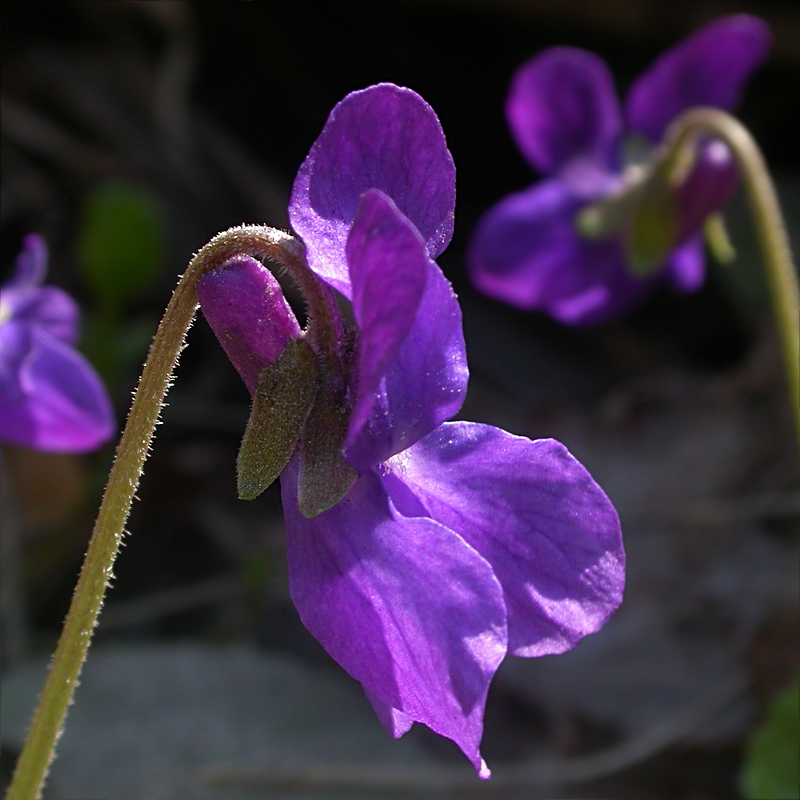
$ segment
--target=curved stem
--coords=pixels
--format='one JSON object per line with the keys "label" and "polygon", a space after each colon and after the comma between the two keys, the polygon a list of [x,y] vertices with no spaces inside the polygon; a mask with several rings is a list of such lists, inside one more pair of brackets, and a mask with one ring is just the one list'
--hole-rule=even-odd
{"label": "curved stem", "polygon": [[325,320],[326,298],[317,296],[324,291],[306,265],[301,244],[286,233],[263,226],[240,226],[217,235],[195,255],[175,289],[153,340],[119,445],[71,604],[50,668],[5,800],[36,800],[40,795],[98,618],[133,499],[151,443],[164,398],[172,380],[172,374],[197,308],[197,284],[203,274],[221,265],[231,256],[243,253],[269,257],[285,267],[298,282],[316,312],[315,325],[333,325],[333,320]]}
{"label": "curved stem", "polygon": [[781,343],[793,414],[798,436],[800,435],[800,296],[789,243],[776,193],[759,148],[747,129],[733,117],[718,109],[698,108],[685,112],[673,122],[667,133],[666,146],[668,153],[667,158],[674,158],[676,171],[683,171],[685,161],[682,155],[691,151],[699,137],[710,135],[723,140],[733,152],[742,173],[765,263],[778,332]]}

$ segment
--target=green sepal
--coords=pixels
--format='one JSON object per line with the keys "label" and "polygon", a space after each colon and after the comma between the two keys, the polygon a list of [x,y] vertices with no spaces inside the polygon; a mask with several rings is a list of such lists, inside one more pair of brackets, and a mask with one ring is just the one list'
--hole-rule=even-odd
{"label": "green sepal", "polygon": [[322,385],[319,389],[314,405],[304,429],[301,444],[301,462],[298,486],[298,503],[301,513],[307,518],[313,518],[337,504],[348,492],[357,478],[357,471],[343,460],[342,447],[348,429],[350,410],[342,391],[328,385]]}
{"label": "green sepal", "polygon": [[632,275],[642,278],[653,276],[660,269],[677,243],[679,220],[679,211],[677,197],[674,189],[669,185],[660,171],[655,171],[636,193],[636,201],[626,233],[625,240],[626,265]]}
{"label": "green sepal", "polygon": [[719,263],[727,265],[736,260],[736,251],[729,237],[722,214],[718,212],[713,214],[706,218],[703,228],[704,232],[705,240],[712,254]]}
{"label": "green sepal", "polygon": [[253,500],[269,487],[285,467],[296,447],[316,396],[319,372],[315,355],[304,339],[297,338],[292,340],[275,362],[260,373],[253,399],[251,414],[241,444],[237,461],[237,487],[240,499]]}

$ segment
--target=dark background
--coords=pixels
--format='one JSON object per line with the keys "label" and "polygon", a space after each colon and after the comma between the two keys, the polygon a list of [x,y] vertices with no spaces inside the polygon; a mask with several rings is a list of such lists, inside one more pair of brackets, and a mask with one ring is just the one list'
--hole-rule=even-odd
{"label": "dark background", "polygon": [[[589,468],[619,507],[631,563],[626,606],[588,652],[500,672],[490,697],[484,753],[498,769],[531,756],[574,757],[641,739],[731,675],[743,675],[746,687],[732,694],[728,718],[713,708],[618,771],[551,789],[553,797],[735,797],[743,741],[798,662],[797,587],[785,569],[797,560],[799,495],[791,424],[760,264],[743,202],[734,202],[729,218],[741,259],[729,270],[713,267],[706,287],[691,297],[659,292],[628,318],[587,331],[568,330],[541,316],[521,314],[476,294],[465,279],[464,254],[471,229],[490,204],[536,179],[508,135],[501,107],[514,69],[544,48],[563,43],[592,50],[608,61],[621,94],[663,48],[715,17],[744,10],[770,23],[775,39],[771,57],[750,82],[738,114],[758,140],[773,171],[796,244],[799,202],[800,12],[796,2],[548,2],[544,0],[384,0],[380,2],[5,2],[2,6],[2,268],[10,268],[24,234],[38,230],[51,248],[50,280],[80,300],[87,317],[86,351],[96,356],[123,421],[147,343],[172,288],[192,254],[218,231],[245,221],[287,227],[286,206],[293,176],[334,104],[348,92],[383,80],[410,86],[438,112],[458,169],[456,232],[440,263],[461,296],[473,380],[462,417],[495,423],[518,434],[559,437]],[[178,639],[254,643],[338,670],[300,626],[286,593],[278,487],[251,505],[236,500],[234,463],[248,411],[248,395],[201,319],[192,331],[134,509],[97,640],[153,643]],[[113,448],[86,457],[56,456],[9,449],[3,454],[19,545],[17,597],[24,608],[22,634],[4,642],[4,668],[52,647],[69,600]],[[118,346],[96,333],[97,300],[81,271],[78,245],[89,196],[110,181],[137,188],[154,202],[166,234],[156,276],[126,302],[114,330],[143,330]],[[445,761],[455,758],[452,747],[415,730],[423,745]],[[648,698],[637,721],[635,691]]]}

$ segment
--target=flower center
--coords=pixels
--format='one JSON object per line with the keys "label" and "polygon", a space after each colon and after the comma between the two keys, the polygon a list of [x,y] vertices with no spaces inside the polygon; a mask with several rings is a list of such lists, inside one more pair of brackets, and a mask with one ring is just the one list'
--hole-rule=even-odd
{"label": "flower center", "polygon": [[11,306],[8,304],[3,302],[1,294],[0,297],[0,325],[4,324],[10,320],[12,315]]}

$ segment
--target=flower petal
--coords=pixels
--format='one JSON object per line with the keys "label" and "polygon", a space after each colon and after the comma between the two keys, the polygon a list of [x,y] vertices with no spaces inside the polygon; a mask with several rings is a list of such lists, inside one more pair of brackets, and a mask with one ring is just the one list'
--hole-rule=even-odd
{"label": "flower petal", "polygon": [[457,413],[464,401],[468,380],[468,370],[460,307],[451,285],[437,265],[428,260],[425,291],[419,304],[414,322],[374,393],[371,414],[360,422],[352,419],[345,443],[345,458],[358,470],[366,470],[407,447]]}
{"label": "flower petal", "polygon": [[418,497],[432,518],[458,533],[490,562],[504,590],[508,614],[509,650],[513,655],[532,656],[560,653],[573,647],[584,635],[598,631],[621,602],[624,579],[624,554],[618,517],[610,501],[581,464],[561,444],[553,440],[532,441],[484,424],[454,422],[445,424],[390,462],[388,467]]}
{"label": "flower petal", "polygon": [[30,289],[40,286],[44,281],[47,269],[47,247],[42,237],[37,234],[29,234],[23,239],[22,248],[16,260],[14,272],[11,278],[5,285],[17,289]]}
{"label": "flower petal", "polygon": [[[425,517],[406,519],[393,508],[377,475],[372,472],[362,475],[342,502],[310,521],[301,515],[297,507],[296,460],[280,477],[287,533],[290,593],[304,623],[331,656],[379,702],[455,741],[480,772],[488,773],[479,752],[484,707],[489,684],[506,651],[505,612],[501,589],[488,563],[455,533]],[[396,732],[403,728],[402,717],[390,722]]]}
{"label": "flower petal", "polygon": [[620,247],[616,240],[594,242],[581,239],[575,231],[575,218],[582,205],[561,181],[549,180],[507,197],[487,212],[476,227],[468,254],[468,263],[473,284],[486,294],[523,310],[541,310],[565,324],[580,325],[595,324],[623,313],[644,297],[653,286],[653,281],[630,276],[623,263]]}
{"label": "flower petal", "polygon": [[362,193],[372,188],[383,191],[420,232],[433,259],[443,251],[452,236],[455,199],[455,169],[439,121],[431,107],[412,90],[384,83],[348,95],[332,111],[322,132],[301,166],[294,183],[289,211],[292,226],[306,246],[309,264],[317,274],[349,298],[350,285],[345,254],[345,245]]}
{"label": "flower petal", "polygon": [[696,106],[712,106],[731,111],[738,103],[741,90],[752,72],[767,56],[771,39],[768,26],[761,20],[746,13],[723,18],[708,24],[660,56],[653,64],[633,85],[627,99],[626,114],[630,128],[643,134],[655,144],[660,141],[668,124],[683,111]]}
{"label": "flower petal", "polygon": [[368,690],[365,689],[365,693],[381,723],[388,732],[396,739],[402,737],[413,726],[414,722],[410,717],[385,703]]}
{"label": "flower petal", "polygon": [[346,250],[352,286],[353,313],[359,328],[357,376],[357,397],[352,400],[351,430],[360,430],[372,410],[378,387],[414,322],[428,277],[428,259],[425,243],[411,223],[402,215],[390,199],[377,190],[369,190],[363,195],[347,241]]}
{"label": "flower petal", "polygon": [[680,213],[680,242],[699,230],[709,215],[719,210],[728,202],[735,192],[739,182],[739,171],[732,153],[724,142],[714,139],[705,139],[698,144],[695,163],[686,179],[677,190]]}
{"label": "flower petal", "polygon": [[0,440],[43,450],[70,452],[80,452],[95,449],[112,436],[115,426],[113,414],[104,386],[90,365],[78,352],[34,326],[10,322],[0,327]]}
{"label": "flower petal", "polygon": [[278,282],[267,268],[251,256],[241,255],[229,259],[223,266],[204,275],[199,281],[197,293],[202,312],[226,353],[253,395],[259,375],[264,368],[272,364],[285,349],[291,339],[302,335],[297,319],[286,301]]}
{"label": "flower petal", "polygon": [[515,74],[506,103],[506,115],[513,136],[520,150],[533,166],[545,174],[556,173],[575,158],[607,165],[612,155],[612,148],[622,129],[621,115],[611,75],[605,63],[592,53],[574,48],[559,47],[549,49],[524,64]]}
{"label": "flower petal", "polygon": [[49,286],[38,288],[16,288],[8,285],[0,289],[0,301],[3,305],[5,314],[9,314],[12,319],[21,323],[34,325],[66,344],[74,346],[78,339],[80,314],[77,304],[67,293],[55,287]]}

